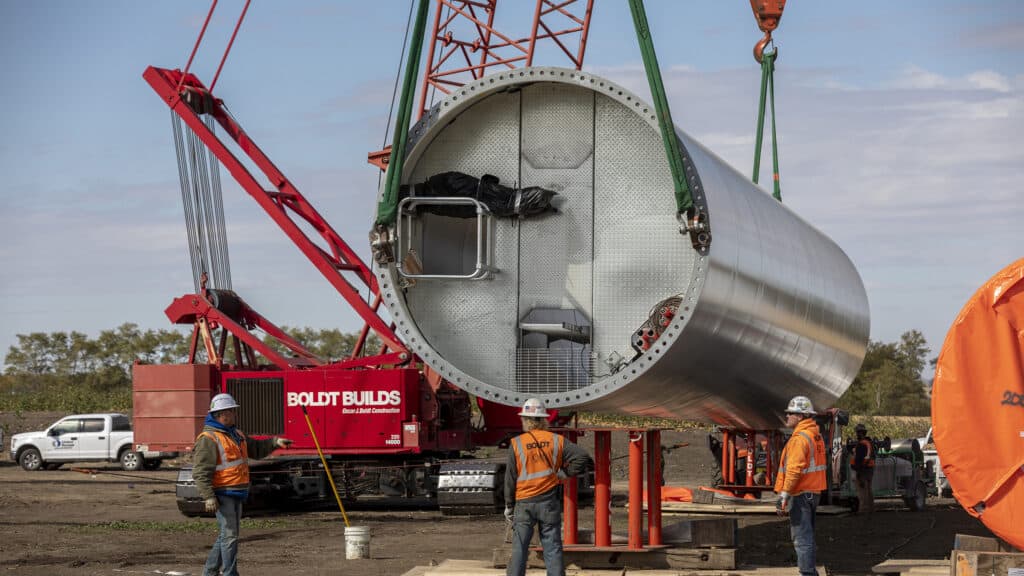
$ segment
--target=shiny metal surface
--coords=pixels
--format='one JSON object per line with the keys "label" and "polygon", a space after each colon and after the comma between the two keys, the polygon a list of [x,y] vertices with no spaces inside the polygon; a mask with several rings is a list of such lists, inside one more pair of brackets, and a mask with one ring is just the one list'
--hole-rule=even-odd
{"label": "shiny metal surface", "polygon": [[[707,208],[713,239],[707,256],[698,254],[677,224],[671,179],[652,107],[616,84],[585,73],[555,68],[518,69],[481,79],[444,99],[412,131],[404,183],[413,183],[447,170],[459,170],[478,177],[490,172],[507,185],[546,187],[558,191],[558,213],[519,221],[494,221],[493,279],[482,281],[421,279],[403,292],[394,265],[377,268],[386,304],[410,348],[449,380],[473,394],[512,406],[537,395],[550,406],[696,420],[756,428],[776,427],[791,395],[807,395],[819,409],[831,406],[854,378],[864,355],[869,325],[866,292],[853,264],[836,244],[677,128],[697,202]],[[423,215],[407,240],[412,249],[450,259],[435,266],[459,268],[475,251],[474,221]],[[636,358],[629,339],[657,303],[675,294],[683,298],[678,313],[652,348]],[[557,331],[536,327],[561,323],[590,338],[560,339]]]}

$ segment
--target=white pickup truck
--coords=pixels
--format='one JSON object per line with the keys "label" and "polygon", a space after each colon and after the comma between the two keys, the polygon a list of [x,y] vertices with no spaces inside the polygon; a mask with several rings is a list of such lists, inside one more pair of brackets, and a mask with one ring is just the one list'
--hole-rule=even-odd
{"label": "white pickup truck", "polygon": [[66,416],[43,431],[14,434],[10,440],[10,456],[26,470],[56,469],[66,462],[100,461],[119,462],[125,471],[152,470],[158,469],[163,458],[172,456],[171,454],[155,452],[136,452],[133,443],[133,434],[129,418],[124,414],[107,413],[103,414],[87,414]]}

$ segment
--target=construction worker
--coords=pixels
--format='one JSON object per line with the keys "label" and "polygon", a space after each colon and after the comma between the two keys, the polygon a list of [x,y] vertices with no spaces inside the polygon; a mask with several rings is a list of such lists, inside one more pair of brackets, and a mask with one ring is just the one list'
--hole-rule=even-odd
{"label": "construction worker", "polygon": [[259,459],[267,456],[276,448],[285,448],[293,442],[280,436],[261,440],[250,439],[236,427],[238,404],[230,394],[218,394],[212,399],[202,432],[196,438],[193,454],[193,477],[196,487],[204,501],[206,512],[215,512],[219,527],[219,535],[208,555],[202,576],[237,576],[237,553],[242,506],[249,494],[249,458]]}
{"label": "construction worker", "polygon": [[875,464],[873,440],[866,435],[867,430],[865,424],[861,423],[856,425],[855,429],[857,440],[853,453],[850,459],[850,465],[856,476],[856,488],[860,514],[871,514],[873,510],[873,496],[872,483]]}
{"label": "construction worker", "polygon": [[533,535],[534,526],[538,524],[547,576],[564,576],[565,572],[562,554],[562,502],[560,486],[562,478],[578,476],[592,466],[592,459],[586,451],[563,437],[548,430],[548,414],[543,403],[539,399],[531,398],[524,403],[520,415],[524,433],[512,439],[506,469],[504,492],[506,506],[504,514],[513,527],[512,555],[507,570],[508,576],[524,576],[526,569],[528,547]]}
{"label": "construction worker", "polygon": [[816,563],[816,544],[814,535],[815,515],[820,493],[827,488],[826,474],[827,462],[824,443],[819,429],[813,418],[816,414],[810,400],[804,396],[795,396],[786,407],[786,427],[793,429],[793,433],[782,451],[779,470],[776,476],[775,490],[779,495],[777,510],[779,515],[789,515],[791,531],[799,571],[802,576],[817,576]]}

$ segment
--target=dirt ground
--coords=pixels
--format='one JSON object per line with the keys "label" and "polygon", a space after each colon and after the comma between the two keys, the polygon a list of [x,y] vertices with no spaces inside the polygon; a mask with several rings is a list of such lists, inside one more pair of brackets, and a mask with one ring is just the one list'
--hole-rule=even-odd
{"label": "dirt ground", "polygon": [[[214,519],[189,519],[180,515],[174,503],[174,467],[124,476],[114,464],[99,466],[99,474],[85,474],[64,468],[56,471],[25,472],[10,460],[8,443],[0,460],[0,574],[26,575],[200,574],[205,555],[217,532]],[[250,575],[399,575],[418,565],[429,565],[449,558],[485,560],[503,542],[504,524],[502,517],[443,518],[436,510],[370,509],[349,508],[352,525],[368,526],[372,529],[371,560],[345,560],[344,525],[337,511],[255,516],[244,521],[240,549],[240,571]],[[981,523],[967,515],[953,499],[932,499],[924,512],[907,512],[899,501],[881,502],[874,516],[819,516],[817,521],[818,561],[835,574],[869,574],[871,566],[888,558],[947,558],[956,533],[991,535]],[[745,565],[796,566],[787,522],[774,516],[752,515],[739,517],[739,561]],[[706,431],[664,432],[663,444],[691,443],[667,453],[666,477],[668,484],[693,486],[708,483],[713,462],[705,446]],[[43,427],[58,418],[61,414],[0,415],[0,424],[10,433]],[[625,498],[625,439],[613,446],[616,503]],[[613,516],[613,531],[625,532],[626,512],[618,505]],[[580,529],[590,529],[594,523],[592,507],[580,512]],[[665,524],[684,517],[666,514]],[[586,439],[581,445],[593,449]]]}

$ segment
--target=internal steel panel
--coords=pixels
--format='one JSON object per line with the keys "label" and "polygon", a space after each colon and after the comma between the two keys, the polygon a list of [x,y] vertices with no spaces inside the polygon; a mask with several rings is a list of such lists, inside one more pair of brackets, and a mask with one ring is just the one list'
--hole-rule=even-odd
{"label": "internal steel panel", "polygon": [[521,187],[538,186],[557,191],[558,213],[525,222],[520,227],[520,255],[523,274],[520,279],[520,309],[524,312],[533,308],[569,308],[591,316],[592,280],[591,264],[593,247],[592,222],[594,164],[593,93],[569,86],[552,84],[539,84],[523,89]]}
{"label": "internal steel panel", "polygon": [[644,118],[645,105],[635,101],[636,107],[629,107],[602,94],[598,94],[595,119],[596,147],[594,229],[599,232],[595,235],[594,281],[595,293],[595,347],[599,363],[606,362],[612,352],[629,359],[634,353],[630,346],[630,336],[648,316],[652,308],[666,298],[683,292],[689,284],[697,255],[686,236],[679,233],[673,184],[660,135]]}
{"label": "internal steel panel", "polygon": [[[520,237],[519,318],[523,319],[534,309],[560,309],[569,311],[563,317],[574,324],[590,324],[592,318],[593,196],[594,162],[593,93],[568,85],[545,83],[528,86],[522,90],[521,187],[537,186],[556,191],[558,213],[524,221],[519,225]],[[589,384],[590,346],[564,341],[547,342],[543,337],[528,337],[521,341],[522,348],[513,351],[514,366],[510,369],[510,388],[523,393],[545,393],[572,390]]]}
{"label": "internal steel panel", "polygon": [[[513,220],[495,222],[493,263],[501,271],[490,280],[475,282],[460,280],[421,280],[407,294],[408,306],[426,341],[439,355],[458,366],[473,377],[507,386],[509,355],[517,346],[517,304],[519,253],[518,228]],[[411,174],[405,181],[413,183],[425,181],[429,176],[446,171],[459,171],[479,177],[485,174],[497,176],[503,184],[511,185],[519,180],[520,96],[515,92],[491,95],[465,112],[438,134],[421,156],[410,158]],[[428,215],[423,218],[428,234],[432,224],[442,228],[448,219]],[[462,259],[466,250],[456,250],[451,253]],[[436,253],[439,249],[427,246],[422,250]],[[419,353],[417,343],[411,343]]]}

